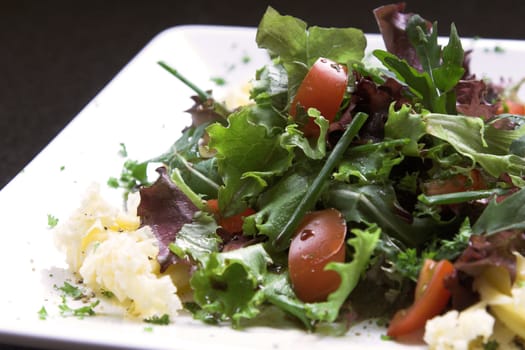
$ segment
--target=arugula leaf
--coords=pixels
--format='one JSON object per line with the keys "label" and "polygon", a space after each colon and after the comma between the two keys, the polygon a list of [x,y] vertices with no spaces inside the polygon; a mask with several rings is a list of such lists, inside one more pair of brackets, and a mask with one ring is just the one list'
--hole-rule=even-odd
{"label": "arugula leaf", "polygon": [[490,202],[473,226],[472,231],[473,229],[474,234],[486,234],[488,235],[496,233],[500,231],[516,229],[525,229],[525,207],[523,204],[525,201],[525,189],[522,189],[517,192],[509,196],[499,203],[494,199]]}
{"label": "arugula leaf", "polygon": [[288,172],[277,182],[259,197],[257,205],[259,209],[256,213],[244,219],[243,231],[247,234],[255,235],[260,234],[268,236],[270,241],[274,241],[281,229],[287,223],[313,181],[319,167],[318,164],[306,163],[304,167],[298,166],[294,167]]}
{"label": "arugula leaf", "polygon": [[399,240],[410,247],[415,247],[428,240],[435,235],[444,234],[450,232],[456,232],[458,224],[454,219],[449,222],[441,222],[431,217],[413,218],[412,223],[408,222],[398,214],[396,207],[398,203],[394,189],[391,184],[378,185],[372,184],[361,186],[353,184],[335,183],[323,193],[322,200],[325,206],[337,208],[342,212],[346,220],[350,222],[371,224],[376,223],[384,233]]}

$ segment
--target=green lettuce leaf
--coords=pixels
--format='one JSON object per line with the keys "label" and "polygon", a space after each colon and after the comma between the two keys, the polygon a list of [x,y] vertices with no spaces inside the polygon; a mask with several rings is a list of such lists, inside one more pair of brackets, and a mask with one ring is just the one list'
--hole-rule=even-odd
{"label": "green lettuce leaf", "polygon": [[525,229],[525,204],[525,189],[520,190],[506,198],[498,204],[495,199],[490,202],[473,226],[472,231],[476,234],[493,234],[500,231],[518,229],[522,230]]}
{"label": "green lettuce leaf", "polygon": [[322,159],[326,154],[326,136],[329,124],[328,120],[321,116],[320,112],[314,108],[310,108],[307,112],[309,118],[314,118],[315,122],[320,127],[320,134],[317,138],[317,141],[312,145],[311,141],[303,135],[302,131],[300,131],[297,124],[291,124],[286,127],[286,132],[282,135],[281,144],[284,148],[290,149],[297,147],[301,149],[308,158],[315,159]]}
{"label": "green lettuce leaf", "polygon": [[245,218],[243,227],[243,231],[247,234],[262,234],[268,236],[271,241],[275,240],[280,231],[290,219],[295,209],[304,196],[308,188],[311,184],[316,176],[315,165],[300,167],[295,167],[292,169],[268,190],[261,195],[257,204],[258,208],[258,212]]}
{"label": "green lettuce leaf", "polygon": [[202,212],[197,212],[192,223],[185,224],[177,234],[175,241],[168,246],[172,252],[180,258],[184,258],[189,255],[195,260],[201,263],[205,262],[209,254],[219,251],[220,238],[216,233],[218,226],[214,218],[209,214]]}
{"label": "green lettuce leaf", "polygon": [[202,261],[202,265],[192,276],[190,283],[194,291],[194,299],[204,312],[210,315],[214,315],[220,321],[231,320],[234,327],[239,327],[241,319],[249,319],[255,317],[260,311],[260,306],[265,299],[260,287],[266,278],[267,267],[271,262],[271,258],[260,243],[228,252],[219,253],[213,252]]}
{"label": "green lettuce leaf", "polygon": [[295,91],[311,66],[321,56],[349,66],[352,62],[358,62],[363,58],[366,45],[366,39],[362,31],[354,28],[325,28],[314,26],[308,27],[307,23],[291,16],[283,16],[271,7],[268,7],[260,22],[256,36],[256,41],[259,47],[267,49],[272,54],[279,57],[288,74],[289,100],[292,100]]}
{"label": "green lettuce leaf", "polygon": [[284,173],[291,165],[294,156],[292,151],[281,147],[280,138],[270,134],[266,126],[252,123],[249,118],[254,118],[252,108],[246,107],[230,115],[228,119],[229,123],[226,127],[218,123],[210,125],[207,129],[210,138],[209,147],[215,149],[219,173],[223,177],[224,185],[220,187],[218,197],[220,206],[223,216],[230,216],[238,213],[245,209],[249,200],[261,193],[273,176]]}
{"label": "green lettuce leaf", "polygon": [[442,50],[438,43],[437,26],[435,22],[431,31],[427,31],[426,22],[420,17],[416,15],[411,17],[407,25],[407,32],[410,41],[415,49],[423,69],[421,72],[414,68],[405,60],[383,50],[375,50],[374,54],[387,68],[393,72],[400,81],[405,82],[410,90],[428,110],[437,113],[456,114],[456,97],[454,88],[464,74],[463,62],[464,52],[456,28],[452,24],[448,45]]}
{"label": "green lettuce leaf", "polygon": [[415,217],[410,223],[400,216],[397,209],[398,203],[394,189],[390,184],[380,185],[373,184],[361,186],[350,184],[338,183],[333,185],[324,192],[322,200],[325,206],[337,208],[341,211],[347,221],[358,223],[377,224],[384,233],[399,240],[409,247],[417,246],[435,236],[456,233],[460,223],[455,220],[448,222],[442,222],[431,217]]}
{"label": "green lettuce leaf", "polygon": [[426,132],[431,135],[448,142],[457,152],[470,159],[473,164],[477,163],[483,167],[485,171],[491,175],[497,177],[506,172],[512,175],[523,174],[525,171],[525,159],[514,154],[510,153],[510,148],[514,140],[518,139],[525,134],[524,126],[514,130],[506,130],[498,129],[490,125],[485,125],[481,118],[456,115],[428,114],[422,117],[426,125]]}
{"label": "green lettuce leaf", "polygon": [[419,156],[420,148],[418,142],[422,136],[426,134],[425,124],[422,119],[420,114],[412,113],[410,105],[403,105],[397,112],[394,108],[393,103],[389,109],[388,119],[385,124],[385,139],[401,139],[406,138],[411,141],[403,147],[403,154],[410,156]]}
{"label": "green lettuce leaf", "polygon": [[408,144],[408,139],[397,139],[359,146],[355,147],[348,151],[344,158],[340,163],[336,172],[334,172],[333,177],[336,181],[356,183],[364,185],[370,183],[381,183],[388,182],[389,176],[392,168],[400,163],[404,158],[399,149]]}
{"label": "green lettuce leaf", "polygon": [[355,237],[350,238],[347,242],[353,249],[353,254],[352,261],[348,263],[337,263],[333,262],[328,264],[324,269],[333,270],[339,273],[342,281],[340,287],[334,292],[329,295],[327,302],[313,303],[306,304],[307,313],[310,318],[317,320],[332,322],[336,320],[341,307],[359,281],[362,275],[368,266],[371,257],[379,238],[381,231],[375,224],[365,230],[355,229],[351,230]]}

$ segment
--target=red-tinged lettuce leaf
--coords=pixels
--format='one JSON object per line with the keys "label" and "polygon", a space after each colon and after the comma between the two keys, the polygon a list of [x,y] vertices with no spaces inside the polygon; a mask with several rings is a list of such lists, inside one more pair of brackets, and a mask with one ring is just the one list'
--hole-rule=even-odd
{"label": "red-tinged lettuce leaf", "polygon": [[[422,66],[415,49],[412,44],[408,35],[407,29],[409,20],[415,15],[411,13],[404,13],[406,4],[402,2],[401,3],[385,5],[377,8],[373,11],[385,44],[387,51],[408,62],[413,67],[420,71],[422,70]],[[426,25],[429,30],[431,27],[431,23],[426,20]]]}
{"label": "red-tinged lettuce leaf", "polygon": [[162,167],[156,169],[160,176],[152,186],[140,188],[140,195],[141,199],[136,213],[140,216],[141,226],[150,226],[159,243],[159,252],[157,258],[163,272],[173,262],[175,258],[174,254],[170,251],[169,246],[175,239],[177,234],[185,224],[191,223],[195,213],[199,210],[177,187],[172,181],[167,173],[166,168]]}
{"label": "red-tinged lettuce leaf", "polygon": [[221,114],[217,113],[216,108],[215,101],[211,99],[206,100],[202,100],[197,96],[191,96],[192,100],[194,101],[194,105],[185,112],[190,114],[192,118],[192,127],[198,127],[199,125],[206,124],[217,121],[221,122],[225,122],[225,118]]}
{"label": "red-tinged lettuce leaf", "polygon": [[456,261],[455,264],[456,269],[472,276],[478,276],[486,267],[501,267],[508,271],[512,281],[514,281],[516,276],[516,260],[515,251],[525,256],[525,233],[521,230],[508,230],[489,235],[475,235],[471,236],[468,246]]}
{"label": "red-tinged lettuce leaf", "polygon": [[378,85],[367,77],[357,77],[356,88],[351,98],[351,103],[352,113],[363,112],[370,116],[363,127],[360,131],[360,138],[364,144],[368,140],[378,141],[384,139],[384,124],[387,119],[390,105],[394,103],[397,108],[401,107],[404,103],[411,103],[407,97],[408,93],[408,88],[392,78],[387,78],[382,84]]}
{"label": "red-tinged lettuce leaf", "polygon": [[469,80],[467,81],[463,80],[458,83],[456,87],[457,104],[456,108],[458,113],[469,116],[474,116],[483,118],[485,120],[492,118],[495,114],[497,109],[496,105],[488,103],[486,99],[488,94],[487,85],[481,80]]}

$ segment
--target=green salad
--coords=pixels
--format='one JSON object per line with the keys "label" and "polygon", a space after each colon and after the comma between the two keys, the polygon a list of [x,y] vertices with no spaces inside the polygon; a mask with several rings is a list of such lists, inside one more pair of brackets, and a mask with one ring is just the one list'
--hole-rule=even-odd
{"label": "green salad", "polygon": [[[355,321],[372,318],[385,320],[387,337],[398,339],[422,331],[431,320],[477,307],[512,333],[512,344],[518,344],[525,336],[525,298],[515,297],[525,282],[522,259],[525,252],[525,135],[523,106],[507,87],[477,78],[469,68],[469,52],[464,50],[455,25],[446,28],[449,38],[441,45],[436,24],[406,11],[403,4],[384,5],[374,11],[387,50],[373,50],[375,65],[365,59],[366,37],[360,29],[311,27],[298,18],[282,15],[270,6],[262,17],[256,36],[257,45],[268,52],[271,62],[254,73],[248,104],[230,111],[210,94],[185,80],[176,69],[160,61],[161,66],[194,89],[191,121],[168,151],[145,162],[128,161],[115,185],[140,193],[138,212],[141,226],[150,226],[158,242],[161,272],[181,263],[190,269],[191,298],[184,305],[194,317],[207,323],[228,323],[241,329],[269,309],[295,321],[307,331],[344,334]],[[478,335],[471,340],[482,348],[499,344],[493,334]],[[146,174],[147,164],[161,163],[156,181],[149,183]],[[494,301],[495,294],[510,298],[509,305]]]}

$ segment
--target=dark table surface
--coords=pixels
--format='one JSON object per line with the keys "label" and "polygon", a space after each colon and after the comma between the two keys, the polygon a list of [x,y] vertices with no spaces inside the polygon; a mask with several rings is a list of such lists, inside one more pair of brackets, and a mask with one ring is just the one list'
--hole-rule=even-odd
{"label": "dark table surface", "polygon": [[[234,0],[212,1],[208,0],[136,1],[125,0],[103,1],[54,1],[0,0],[0,188],[7,184],[111,79],[127,62],[159,32],[170,27],[185,24],[210,24],[256,26],[266,7],[271,5],[282,13],[297,16],[312,24],[324,26],[351,26],[360,28],[367,32],[378,32],[377,27],[372,15],[372,9],[389,1],[376,1],[330,0],[321,5],[315,1],[240,1]],[[487,38],[525,39],[525,22],[522,17],[525,12],[525,1],[509,1],[442,0],[438,1],[410,1],[406,10],[420,14],[425,18],[438,21],[440,35],[447,35],[450,23],[455,22],[461,36],[477,36]],[[0,349],[23,349],[5,344],[0,336]]]}

